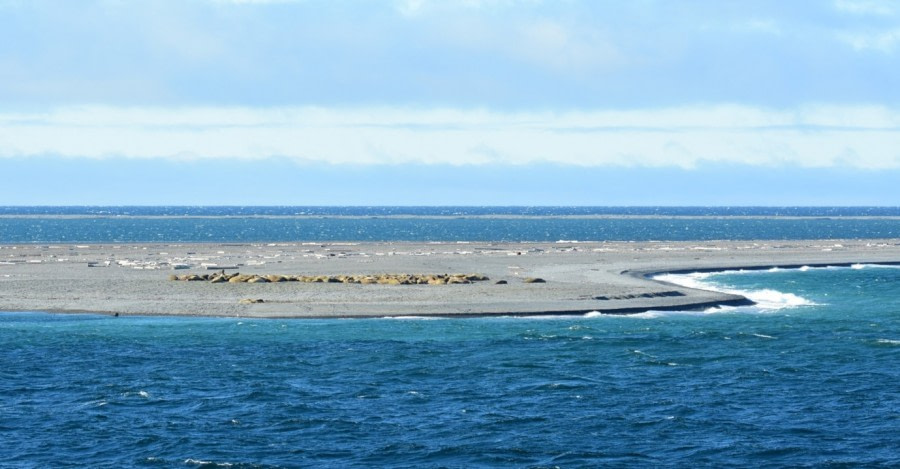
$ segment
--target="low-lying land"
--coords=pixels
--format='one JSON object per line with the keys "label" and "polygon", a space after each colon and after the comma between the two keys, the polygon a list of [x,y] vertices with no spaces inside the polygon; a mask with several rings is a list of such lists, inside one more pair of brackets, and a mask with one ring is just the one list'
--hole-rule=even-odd
{"label": "low-lying land", "polygon": [[264,317],[354,317],[424,315],[446,316],[580,314],[595,311],[616,315],[651,310],[703,308],[719,304],[747,304],[744,297],[668,284],[648,278],[651,273],[790,266],[865,263],[900,263],[900,239],[883,240],[666,242],[430,243],[129,244],[115,245],[0,245],[0,311],[92,312],[143,315],[186,315]]}

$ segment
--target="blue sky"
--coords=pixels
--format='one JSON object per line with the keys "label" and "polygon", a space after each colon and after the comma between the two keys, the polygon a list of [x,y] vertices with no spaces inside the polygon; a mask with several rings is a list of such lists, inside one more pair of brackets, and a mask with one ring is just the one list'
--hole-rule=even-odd
{"label": "blue sky", "polygon": [[900,205],[900,23],[900,2],[857,0],[789,1],[665,1],[415,0],[382,2],[289,0],[72,1],[0,0],[0,204],[135,204],[566,205]]}

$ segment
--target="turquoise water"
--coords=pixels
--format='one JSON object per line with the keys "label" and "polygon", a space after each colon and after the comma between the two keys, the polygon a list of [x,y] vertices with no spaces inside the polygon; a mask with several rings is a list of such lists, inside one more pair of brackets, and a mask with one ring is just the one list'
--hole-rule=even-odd
{"label": "turquoise water", "polygon": [[442,319],[302,320],[293,321],[183,318],[114,318],[99,315],[0,314],[0,466],[284,467],[289,466],[371,467],[570,466],[744,466],[900,465],[900,276],[900,268],[857,267],[683,276],[677,280],[739,291],[765,301],[759,306],[686,313],[646,313],[630,317]]}

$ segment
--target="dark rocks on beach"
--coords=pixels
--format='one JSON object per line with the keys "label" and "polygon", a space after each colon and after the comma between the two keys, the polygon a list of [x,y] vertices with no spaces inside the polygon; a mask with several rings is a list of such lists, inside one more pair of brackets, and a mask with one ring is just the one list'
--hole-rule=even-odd
{"label": "dark rocks on beach", "polygon": [[508,281],[504,280],[499,280],[494,284],[500,285],[504,285],[508,284]]}
{"label": "dark rocks on beach", "polygon": [[596,296],[590,297],[590,299],[597,300],[625,300],[639,298],[677,297],[684,296],[686,295],[684,293],[677,291],[663,291],[661,292],[653,292],[637,294],[630,294],[607,296]]}
{"label": "dark rocks on beach", "polygon": [[535,278],[529,277],[524,279],[523,280],[524,283],[546,283],[545,279],[539,278]]}

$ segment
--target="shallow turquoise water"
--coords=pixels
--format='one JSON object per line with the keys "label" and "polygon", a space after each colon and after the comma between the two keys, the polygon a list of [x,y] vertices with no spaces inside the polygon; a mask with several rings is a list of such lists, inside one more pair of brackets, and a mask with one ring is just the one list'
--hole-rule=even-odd
{"label": "shallow turquoise water", "polygon": [[140,318],[24,313],[0,314],[0,466],[87,465],[91,466],[220,467],[332,466],[336,467],[682,465],[714,466],[855,464],[897,466],[900,458],[900,269],[871,267],[736,273],[688,278],[768,299],[767,306],[692,313],[647,313],[631,317],[446,319],[298,320],[255,320],[179,318]]}

